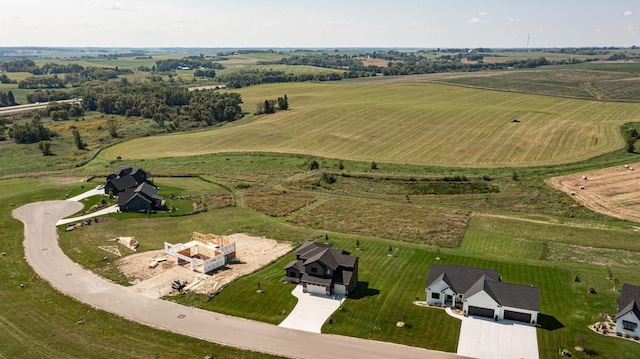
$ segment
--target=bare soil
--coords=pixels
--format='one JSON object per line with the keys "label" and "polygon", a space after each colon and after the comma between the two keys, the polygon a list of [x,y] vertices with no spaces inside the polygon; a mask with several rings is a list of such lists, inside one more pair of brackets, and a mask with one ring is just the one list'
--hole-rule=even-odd
{"label": "bare soil", "polygon": [[622,166],[613,167],[552,178],[551,182],[555,187],[564,192],[586,207],[594,211],[614,217],[636,222],[640,222],[640,163],[628,164],[629,168]]}
{"label": "bare soil", "polygon": [[[261,237],[253,237],[240,233],[226,236],[236,243],[236,254],[238,262],[229,264],[212,272],[204,274],[191,271],[188,266],[182,266],[176,265],[175,258],[165,255],[164,250],[156,250],[133,254],[119,259],[116,264],[120,270],[131,281],[133,291],[152,297],[179,294],[170,287],[173,279],[187,282],[187,289],[191,283],[193,285],[189,290],[198,293],[213,293],[218,291],[224,286],[236,278],[253,272],[259,269],[289,252],[293,248],[292,244]],[[154,259],[163,257],[167,258],[167,262],[161,262],[154,269],[148,266]]]}

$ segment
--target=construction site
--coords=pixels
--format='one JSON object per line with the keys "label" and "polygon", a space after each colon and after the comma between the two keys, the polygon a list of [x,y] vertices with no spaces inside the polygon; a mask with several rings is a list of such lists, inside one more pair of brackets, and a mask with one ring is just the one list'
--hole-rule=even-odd
{"label": "construction site", "polygon": [[[184,291],[192,291],[197,293],[210,294],[219,291],[222,287],[236,278],[253,272],[291,251],[293,245],[262,237],[254,237],[239,233],[223,236],[193,232],[191,240],[184,244],[180,243],[175,244],[165,243],[164,249],[132,254],[119,259],[116,263],[121,272],[127,277],[132,285],[131,289],[138,293],[155,298],[167,295],[174,295]],[[178,291],[171,284],[177,282],[181,284]]]}

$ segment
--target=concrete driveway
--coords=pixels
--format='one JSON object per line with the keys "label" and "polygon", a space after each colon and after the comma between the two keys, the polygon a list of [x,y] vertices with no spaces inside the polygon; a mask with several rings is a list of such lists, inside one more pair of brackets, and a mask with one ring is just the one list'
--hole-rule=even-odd
{"label": "concrete driveway", "polygon": [[487,318],[477,317],[463,317],[451,314],[456,318],[462,319],[462,323],[457,351],[458,355],[484,359],[520,358],[525,359],[539,359],[536,328],[528,324],[508,320],[504,320],[497,322]]}
{"label": "concrete driveway", "polygon": [[340,307],[341,297],[336,298],[311,294],[309,293],[303,293],[303,289],[302,285],[297,285],[291,293],[298,298],[298,302],[293,310],[284,321],[279,324],[280,327],[305,331],[317,333],[321,333],[321,328],[325,321]]}
{"label": "concrete driveway", "polygon": [[[67,218],[62,219],[57,222],[56,226],[67,224],[98,216],[105,215],[111,213],[116,213],[119,209],[118,205],[114,205],[103,209],[89,214],[77,217]],[[91,189],[81,194],[71,198],[68,198],[67,201],[79,202],[86,198],[98,195],[105,195],[104,189]]]}

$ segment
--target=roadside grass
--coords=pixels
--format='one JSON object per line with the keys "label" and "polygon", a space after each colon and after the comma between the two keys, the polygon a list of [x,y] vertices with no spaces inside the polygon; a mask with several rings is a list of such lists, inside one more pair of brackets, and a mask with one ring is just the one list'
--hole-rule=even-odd
{"label": "roadside grass", "polygon": [[246,105],[287,94],[292,109],[261,117],[247,123],[199,132],[136,139],[105,149],[98,158],[109,160],[121,155],[131,159],[188,156],[220,152],[287,152],[367,162],[375,161],[391,163],[469,167],[529,166],[575,162],[613,151],[622,147],[623,143],[618,127],[634,118],[640,104],[624,103],[609,103],[475,89],[428,83],[371,84],[367,85],[315,83],[291,83],[254,86],[239,90]]}
{"label": "roadside grass", "polygon": [[[0,181],[0,196],[5,204],[13,204],[0,207],[0,251],[7,254],[0,258],[0,307],[0,338],[4,338],[0,347],[0,356],[10,358],[27,357],[42,358],[46,357],[75,358],[80,357],[103,358],[126,357],[130,358],[175,357],[183,356],[202,357],[210,353],[217,358],[257,358],[272,357],[265,354],[246,351],[210,343],[137,324],[80,303],[57,292],[35,274],[23,258],[23,225],[11,217],[11,210],[27,203],[55,198],[77,184],[52,186],[49,177],[12,179]],[[88,322],[83,325],[77,324],[83,317]]]}

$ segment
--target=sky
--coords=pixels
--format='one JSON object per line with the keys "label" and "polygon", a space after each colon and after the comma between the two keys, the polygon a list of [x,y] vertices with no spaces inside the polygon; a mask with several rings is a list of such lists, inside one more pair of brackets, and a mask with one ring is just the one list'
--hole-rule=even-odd
{"label": "sky", "polygon": [[97,47],[173,47],[304,48],[387,47],[412,48],[510,48],[541,47],[640,46],[640,1],[636,0],[399,0],[392,1],[372,0],[171,0],[0,0],[0,46]]}

